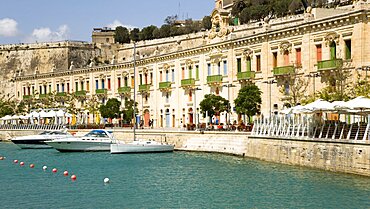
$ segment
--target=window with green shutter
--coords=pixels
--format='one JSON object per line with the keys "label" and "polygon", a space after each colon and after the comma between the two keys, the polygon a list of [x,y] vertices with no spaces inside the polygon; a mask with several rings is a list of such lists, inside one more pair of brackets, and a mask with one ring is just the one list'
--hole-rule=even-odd
{"label": "window with green shutter", "polygon": [[331,60],[336,59],[336,45],[334,41],[330,44],[330,58]]}
{"label": "window with green shutter", "polygon": [[237,58],[237,72],[241,72],[241,58]]}
{"label": "window with green shutter", "polygon": [[194,66],[196,67],[196,79],[199,80],[199,65]]}
{"label": "window with green shutter", "polygon": [[349,60],[350,58],[351,60],[351,40],[345,40],[345,59]]}
{"label": "window with green shutter", "polygon": [[246,62],[246,71],[249,72],[251,71],[251,61],[250,57],[247,57]]}

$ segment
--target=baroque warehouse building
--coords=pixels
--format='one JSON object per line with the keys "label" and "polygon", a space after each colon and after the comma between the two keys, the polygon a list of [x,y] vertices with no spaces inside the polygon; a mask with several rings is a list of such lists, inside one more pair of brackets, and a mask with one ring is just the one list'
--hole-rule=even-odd
{"label": "baroque warehouse building", "polygon": [[[138,92],[136,98],[140,115],[147,127],[150,119],[154,119],[154,127],[179,127],[183,124],[202,122],[207,122],[199,113],[199,104],[206,94],[217,94],[229,100],[234,110],[234,100],[237,96],[239,89],[249,82],[255,83],[263,92],[261,110],[262,114],[267,117],[283,108],[281,88],[290,91],[285,78],[295,73],[309,80],[308,94],[312,94],[324,86],[328,76],[340,65],[352,72],[370,65],[370,26],[368,22],[370,2],[358,1],[352,5],[331,9],[317,8],[309,9],[303,14],[268,20],[237,26],[229,26],[229,17],[231,1],[216,0],[216,6],[211,15],[213,27],[209,30],[186,35],[140,42],[136,44],[136,79],[134,75],[133,44],[115,45],[112,31],[108,29],[93,29],[93,43],[69,42],[17,45],[0,45],[0,67],[3,72],[1,86],[3,93],[13,95],[20,100],[32,97],[44,97],[49,93],[54,91],[61,96],[67,92],[76,94],[80,99],[77,106],[81,106],[84,100],[96,94],[103,103],[109,98],[133,98],[134,78],[136,81]],[[238,115],[233,110],[231,121],[237,120]],[[219,120],[225,122],[224,112]],[[97,65],[98,60],[107,63]],[[32,95],[37,91],[40,95]]]}

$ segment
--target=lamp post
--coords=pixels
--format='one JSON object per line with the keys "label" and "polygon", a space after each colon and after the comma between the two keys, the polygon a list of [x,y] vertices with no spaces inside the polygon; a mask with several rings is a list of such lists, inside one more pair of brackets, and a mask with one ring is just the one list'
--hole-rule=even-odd
{"label": "lamp post", "polygon": [[194,99],[195,111],[194,109],[195,113],[195,117],[194,115],[195,123],[195,129],[199,128],[198,127],[198,123],[197,110],[196,95],[196,91],[201,90],[203,90],[198,87],[194,88],[192,90],[194,93]]}
{"label": "lamp post", "polygon": [[271,87],[274,83],[278,83],[277,82],[276,80],[266,80],[268,81],[264,81],[261,83],[265,83],[269,85],[269,112],[270,110],[269,115],[270,120],[271,118],[272,109],[271,106]]}
{"label": "lamp post", "polygon": [[230,96],[229,89],[231,87],[237,87],[231,83],[232,84],[227,84],[223,85],[223,87],[227,87],[228,91],[227,92],[227,97],[229,102],[228,105],[227,121],[228,124],[226,125],[230,125],[231,121],[230,123],[231,116],[231,114],[230,112],[229,114],[229,109],[231,113],[231,111],[230,108],[231,108],[229,94]]}

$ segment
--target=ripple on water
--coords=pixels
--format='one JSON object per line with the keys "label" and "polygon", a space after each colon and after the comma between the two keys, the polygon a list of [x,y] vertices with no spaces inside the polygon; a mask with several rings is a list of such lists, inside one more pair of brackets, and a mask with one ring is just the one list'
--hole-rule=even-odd
{"label": "ripple on water", "polygon": [[[360,176],[341,174],[312,169],[270,163],[244,158],[216,154],[179,152],[158,154],[110,155],[109,153],[60,153],[52,149],[38,150],[21,150],[8,143],[0,143],[0,154],[9,157],[5,160],[0,162],[0,184],[1,208],[365,208],[369,207],[370,182],[369,178]],[[77,176],[77,181],[72,182],[69,177],[62,176],[64,169]],[[13,159],[23,160],[27,166],[21,167],[13,163]],[[110,178],[110,184],[102,183],[105,176]],[[54,174],[50,171],[54,167],[58,168],[58,173]],[[49,169],[42,172],[42,165],[47,165]],[[33,170],[28,167],[31,162],[36,165]]]}

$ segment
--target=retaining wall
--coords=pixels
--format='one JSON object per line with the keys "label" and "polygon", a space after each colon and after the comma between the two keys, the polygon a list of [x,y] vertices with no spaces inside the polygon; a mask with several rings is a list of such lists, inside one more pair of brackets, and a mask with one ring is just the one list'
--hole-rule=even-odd
{"label": "retaining wall", "polygon": [[[176,150],[190,151],[211,152],[230,154],[254,158],[267,161],[285,164],[303,166],[337,172],[349,173],[370,176],[370,142],[366,141],[362,144],[349,141],[343,141],[337,142],[331,141],[292,139],[271,138],[251,136],[247,133],[243,132],[207,132],[203,133],[197,132],[177,131],[137,130],[137,138],[146,140],[151,139],[158,141],[164,141],[175,145]],[[127,142],[133,141],[133,134],[131,129],[119,129],[114,131],[114,134],[117,139]],[[34,131],[18,131],[12,130],[10,131],[0,131],[0,139],[8,139],[13,136],[27,135],[37,133]],[[71,130],[78,136],[83,135],[90,130]]]}

